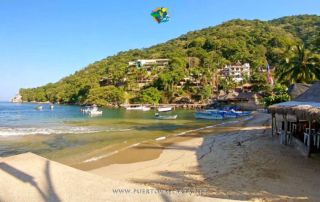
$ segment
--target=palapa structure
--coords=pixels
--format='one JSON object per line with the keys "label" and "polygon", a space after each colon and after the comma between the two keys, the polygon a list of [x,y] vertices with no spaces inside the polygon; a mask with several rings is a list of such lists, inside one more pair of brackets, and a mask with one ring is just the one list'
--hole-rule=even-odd
{"label": "palapa structure", "polygon": [[[316,151],[320,149],[320,129],[319,125],[320,117],[320,81],[314,84],[302,94],[296,96],[294,100],[273,105],[269,107],[269,111],[272,115],[272,135],[277,132],[281,138],[281,143],[286,144],[290,144],[292,139],[299,139],[303,141],[306,147],[308,157],[312,151]],[[277,117],[281,119],[282,123],[281,130],[278,130],[277,123]]]}
{"label": "palapa structure", "polygon": [[288,93],[290,96],[292,100],[296,98],[300,95],[302,94],[310,88],[311,84],[296,83],[291,85],[290,85],[288,89]]}

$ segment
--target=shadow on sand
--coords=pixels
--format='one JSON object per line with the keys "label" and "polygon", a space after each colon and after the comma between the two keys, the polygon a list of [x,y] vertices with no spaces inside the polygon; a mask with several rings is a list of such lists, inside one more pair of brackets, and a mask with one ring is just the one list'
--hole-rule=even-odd
{"label": "shadow on sand", "polygon": [[[283,154],[293,148],[283,147],[277,143],[279,139],[270,137],[271,132],[270,129],[250,127],[241,130],[229,132],[215,136],[204,136],[203,144],[198,148],[172,145],[165,149],[176,150],[180,150],[195,151],[198,159],[198,166],[189,170],[173,172],[174,171],[161,171],[156,174],[160,176],[160,180],[133,180],[133,182],[149,185],[159,189],[171,190],[187,188],[200,189],[206,189],[204,196],[226,199],[243,200],[250,200],[267,196],[270,200],[281,201],[284,196],[293,200],[306,200],[316,197],[305,194],[302,188],[300,192],[294,190],[286,189],[286,182],[281,180],[283,173],[287,172],[286,170],[278,171],[276,162],[274,156]],[[217,149],[221,150],[219,155],[226,155],[220,162],[216,155]],[[288,157],[293,159],[292,163],[299,158],[303,158],[294,154]],[[270,120],[266,119],[263,125],[259,124],[252,126],[266,126]],[[259,146],[250,147],[255,144],[261,144],[261,149]],[[293,183],[298,183],[298,181],[304,179],[297,179],[297,182],[293,181]],[[254,162],[250,156],[255,156]],[[221,144],[216,148],[215,144]],[[208,142],[213,144],[208,146]],[[152,147],[152,149],[157,149],[157,147]],[[316,166],[313,161],[312,166]],[[231,144],[229,138],[232,138]],[[309,169],[312,168],[309,163]],[[259,154],[262,155],[260,159]]]}
{"label": "shadow on sand", "polygon": [[57,194],[56,194],[53,186],[52,183],[50,172],[50,162],[46,160],[45,170],[44,170],[46,181],[46,189],[45,191],[41,190],[41,189],[35,180],[34,177],[24,172],[23,172],[16,168],[6,163],[0,163],[0,169],[21,181],[21,182],[30,184],[30,185],[36,189],[41,196],[44,201],[56,202],[60,202],[61,201]]}

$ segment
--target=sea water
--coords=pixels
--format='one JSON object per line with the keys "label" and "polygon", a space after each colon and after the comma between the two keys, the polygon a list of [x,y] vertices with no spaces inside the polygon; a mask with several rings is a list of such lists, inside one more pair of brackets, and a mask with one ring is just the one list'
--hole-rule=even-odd
{"label": "sea water", "polygon": [[[19,104],[2,102],[0,105],[0,156],[8,156],[25,152],[33,152],[50,158],[59,160],[66,156],[70,156],[83,153],[84,154],[93,151],[106,148],[110,148],[114,145],[127,145],[127,143],[134,144],[148,140],[152,140],[173,134],[178,134],[215,123],[211,121],[196,120],[193,115],[195,111],[185,110],[179,110],[170,112],[167,114],[178,114],[178,120],[157,120],[154,116],[156,112],[153,110],[145,112],[141,111],[127,111],[124,109],[101,109],[104,115],[96,117],[91,117],[81,112],[79,106],[57,105],[51,110],[49,104],[39,104],[27,103]],[[36,106],[43,106],[43,110],[37,110]]]}
{"label": "sea water", "polygon": [[[49,104],[42,104],[24,103],[24,104],[0,102],[0,136],[10,136],[33,135],[42,135],[76,133],[91,133],[110,130],[112,131],[117,130],[112,125],[117,125],[117,129],[124,130],[129,129],[125,127],[121,127],[121,122],[124,126],[128,126],[127,122],[137,122],[141,121],[142,124],[150,122],[160,122],[154,119],[155,111],[141,112],[143,111],[127,111],[123,109],[102,109],[104,115],[95,117],[91,117],[85,114],[80,111],[81,107],[77,106],[63,105],[54,105],[54,109],[51,109]],[[170,113],[178,114],[180,120],[193,120],[193,111],[188,111],[181,110]],[[43,110],[37,110],[37,106],[42,106]],[[72,125],[72,123],[80,123],[76,126]],[[101,124],[104,120],[106,124]],[[91,123],[89,127],[86,123]],[[95,126],[94,122],[98,122]],[[161,127],[165,127],[162,123]]]}

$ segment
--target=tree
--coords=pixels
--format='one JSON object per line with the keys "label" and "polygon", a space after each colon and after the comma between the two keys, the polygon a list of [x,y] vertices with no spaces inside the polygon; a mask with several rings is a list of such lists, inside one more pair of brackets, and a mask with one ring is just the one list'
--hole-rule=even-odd
{"label": "tree", "polygon": [[264,98],[263,100],[264,104],[266,107],[271,105],[283,102],[289,101],[290,99],[290,97],[287,92],[288,90],[288,88],[287,87],[283,85],[278,84],[274,86],[272,93],[273,94],[269,96]]}
{"label": "tree", "polygon": [[236,86],[236,84],[231,77],[226,77],[228,78],[219,78],[219,79],[218,89],[220,89],[226,92],[229,92],[230,90],[235,88]]}
{"label": "tree", "polygon": [[90,90],[87,100],[84,102],[87,104],[95,104],[99,106],[107,106],[111,104],[112,105],[118,105],[122,104],[125,100],[125,97],[124,92],[122,89],[112,86],[107,86],[105,87],[101,87],[95,88]]}
{"label": "tree", "polygon": [[150,88],[145,89],[139,93],[138,100],[140,103],[149,104],[158,104],[161,98],[161,92],[155,88],[154,87],[150,87]]}
{"label": "tree", "polygon": [[267,74],[265,73],[258,72],[254,72],[250,79],[250,81],[252,84],[253,92],[259,93],[265,95],[270,95],[272,90],[272,86],[269,84],[268,83],[267,78]]}
{"label": "tree", "polygon": [[278,81],[283,84],[287,84],[289,85],[295,83],[309,83],[317,79],[320,79],[320,58],[314,54],[313,54],[308,50],[307,50],[302,46],[296,46],[296,48],[292,49],[290,56],[286,58],[282,61],[282,65],[280,69],[278,69],[277,74]]}

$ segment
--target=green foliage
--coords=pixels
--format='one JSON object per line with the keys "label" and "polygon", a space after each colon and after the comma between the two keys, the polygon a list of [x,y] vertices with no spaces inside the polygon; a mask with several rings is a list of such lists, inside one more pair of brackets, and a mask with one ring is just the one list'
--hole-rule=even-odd
{"label": "green foliage", "polygon": [[231,77],[226,77],[228,78],[223,79],[225,78],[220,78],[219,81],[218,89],[221,90],[222,90],[228,93],[229,92],[236,87],[236,83],[233,81]]}
{"label": "green foliage", "polygon": [[271,92],[272,88],[270,84],[268,84],[267,78],[267,74],[263,72],[256,72],[251,76],[250,81],[251,84],[252,82],[252,88],[253,92],[254,92],[267,95],[272,93]]}
{"label": "green foliage", "polygon": [[283,102],[289,101],[290,99],[290,97],[287,92],[288,91],[287,87],[279,84],[278,84],[274,86],[272,93],[273,94],[269,96],[264,98],[263,100],[266,107],[271,105]]}
{"label": "green foliage", "polygon": [[95,88],[90,90],[89,93],[88,97],[85,102],[87,104],[95,104],[99,106],[107,106],[111,104],[114,105],[118,105],[122,104],[125,100],[125,97],[124,92],[122,89],[114,87],[115,86],[106,86],[108,87],[103,87]]}
{"label": "green foliage", "polygon": [[313,54],[302,46],[297,46],[289,50],[288,57],[282,60],[282,66],[277,72],[278,81],[284,84],[288,84],[289,85],[295,83],[310,83],[315,80],[320,79],[320,59],[319,55]]}
{"label": "green foliage", "polygon": [[148,104],[158,104],[162,96],[161,92],[155,88],[154,87],[150,87],[150,88],[145,89],[142,91],[140,93],[138,97],[139,103]]}
{"label": "green foliage", "polygon": [[[70,104],[79,104],[94,103],[103,106],[111,104],[117,104],[122,102],[122,93],[127,92],[140,102],[159,102],[158,96],[149,100],[147,94],[138,93],[141,88],[138,81],[151,80],[146,86],[153,87],[154,94],[158,95],[155,90],[161,91],[161,102],[170,102],[180,95],[196,98],[200,100],[206,100],[213,87],[213,78],[217,73],[217,69],[231,63],[240,62],[250,62],[253,75],[251,79],[256,92],[263,92],[267,95],[271,94],[271,90],[265,79],[267,75],[259,73],[259,69],[265,65],[266,58],[272,67],[276,67],[276,75],[291,75],[295,79],[295,74],[288,74],[282,73],[289,69],[282,59],[289,58],[292,69],[295,65],[291,65],[296,62],[295,55],[290,48],[302,43],[305,45],[307,58],[312,58],[305,67],[312,67],[312,76],[305,76],[299,73],[295,80],[289,82],[290,78],[281,79],[277,77],[281,83],[290,83],[294,81],[300,81],[307,82],[318,73],[315,67],[319,64],[319,47],[320,39],[319,16],[292,16],[267,22],[256,20],[233,20],[220,25],[188,33],[170,41],[141,50],[136,49],[122,52],[91,64],[56,83],[51,83],[41,87],[29,89],[21,89],[20,93],[24,101],[46,101]],[[153,59],[156,58],[170,58],[170,64],[163,68],[154,68],[148,71],[144,69],[128,68],[128,62],[139,59]],[[236,86],[230,79],[225,81],[220,81],[219,88],[228,91]],[[183,78],[188,78],[186,85],[180,88],[179,83]],[[114,90],[121,85],[121,89]],[[178,93],[178,89],[184,91]],[[104,85],[102,81],[107,81]]]}

